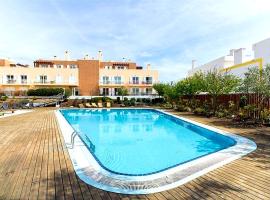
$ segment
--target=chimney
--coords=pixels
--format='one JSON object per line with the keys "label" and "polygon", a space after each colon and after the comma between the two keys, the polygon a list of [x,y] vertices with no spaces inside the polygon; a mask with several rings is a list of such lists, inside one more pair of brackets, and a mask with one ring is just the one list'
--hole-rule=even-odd
{"label": "chimney", "polygon": [[57,56],[53,56],[53,60],[57,60]]}
{"label": "chimney", "polygon": [[89,55],[87,53],[84,57],[84,60],[89,60]]}
{"label": "chimney", "polygon": [[229,55],[230,56],[234,56],[234,53],[236,49],[231,49]]}
{"label": "chimney", "polygon": [[65,60],[69,60],[69,53],[66,49],[64,56],[65,54]]}
{"label": "chimney", "polygon": [[149,64],[148,63],[146,69],[149,70],[150,70],[151,65]]}
{"label": "chimney", "polygon": [[192,60],[192,71],[196,66],[196,60]]}
{"label": "chimney", "polygon": [[102,51],[100,49],[98,52],[98,60],[101,61],[102,61],[103,57]]}

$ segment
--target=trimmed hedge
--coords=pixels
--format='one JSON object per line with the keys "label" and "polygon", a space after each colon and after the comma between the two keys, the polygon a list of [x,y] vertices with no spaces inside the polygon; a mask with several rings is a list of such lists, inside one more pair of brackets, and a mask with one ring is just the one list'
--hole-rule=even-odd
{"label": "trimmed hedge", "polygon": [[103,102],[109,102],[107,101],[112,102],[113,102],[111,98],[107,97],[95,97],[91,99],[91,102],[93,102],[97,103],[102,101]]}
{"label": "trimmed hedge", "polygon": [[39,88],[37,89],[31,89],[27,91],[27,95],[30,96],[52,96],[57,95],[61,93],[63,94],[64,90],[63,88]]}

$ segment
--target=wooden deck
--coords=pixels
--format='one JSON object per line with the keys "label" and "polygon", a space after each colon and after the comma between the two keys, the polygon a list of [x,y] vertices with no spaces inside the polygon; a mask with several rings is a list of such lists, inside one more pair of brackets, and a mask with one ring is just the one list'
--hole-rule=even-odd
{"label": "wooden deck", "polygon": [[160,193],[148,195],[123,195],[104,191],[91,187],[80,180],[75,173],[67,151],[63,145],[63,141],[52,109],[39,109],[34,112],[0,119],[0,199],[102,199],[107,200],[122,199],[126,200],[131,199],[217,199],[270,199],[270,128],[238,128],[232,127],[225,121],[196,117],[192,115],[186,115],[186,117],[239,134],[254,140],[258,144],[258,149],[253,153],[243,158],[217,169],[186,184],[174,189]]}

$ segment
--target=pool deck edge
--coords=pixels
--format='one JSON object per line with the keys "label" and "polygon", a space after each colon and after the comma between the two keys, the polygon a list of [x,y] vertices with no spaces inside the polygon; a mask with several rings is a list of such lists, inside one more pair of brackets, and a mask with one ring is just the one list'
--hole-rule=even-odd
{"label": "pool deck edge", "polygon": [[228,132],[181,117],[172,114],[158,109],[153,109],[166,114],[202,127],[230,137],[236,141],[236,145],[212,154],[208,155],[202,157],[184,164],[165,171],[150,175],[133,177],[115,174],[112,173],[102,168],[84,145],[79,137],[75,137],[74,144],[71,144],[71,138],[74,134],[74,130],[69,124],[58,109],[55,113],[62,135],[76,174],[85,182],[96,187],[107,191],[126,194],[146,194],[164,191],[179,186],[230,162],[239,158],[255,150],[257,145],[252,141],[248,139]]}

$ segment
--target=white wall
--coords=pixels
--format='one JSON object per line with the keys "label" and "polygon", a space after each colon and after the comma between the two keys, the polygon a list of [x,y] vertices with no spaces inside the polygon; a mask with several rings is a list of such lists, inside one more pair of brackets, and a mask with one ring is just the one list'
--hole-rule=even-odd
{"label": "white wall", "polygon": [[195,68],[194,69],[189,71],[188,74],[190,76],[197,72],[199,72],[206,73],[210,71],[222,69],[233,65],[234,63],[233,58],[234,60],[233,56],[229,55],[230,56],[224,56],[211,61],[205,64]]}
{"label": "white wall", "polygon": [[254,54],[252,50],[250,49],[242,48],[238,48],[240,49],[236,49],[234,52],[234,65],[240,64],[248,61],[253,59],[254,58]]}
{"label": "white wall", "polygon": [[263,58],[263,65],[270,64],[270,38],[269,38],[267,39],[266,39],[257,43],[253,44],[253,46],[254,54],[255,58]]}

